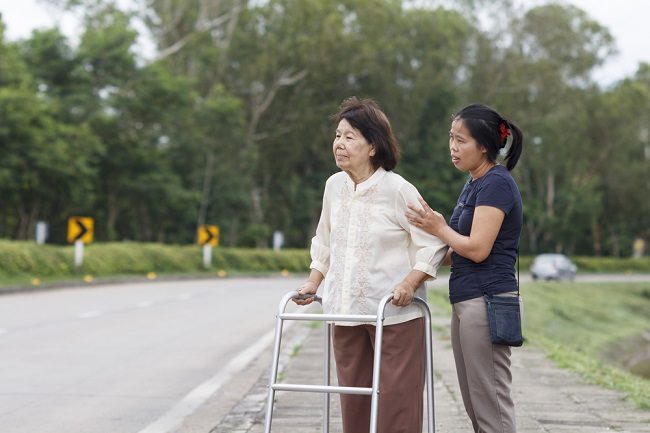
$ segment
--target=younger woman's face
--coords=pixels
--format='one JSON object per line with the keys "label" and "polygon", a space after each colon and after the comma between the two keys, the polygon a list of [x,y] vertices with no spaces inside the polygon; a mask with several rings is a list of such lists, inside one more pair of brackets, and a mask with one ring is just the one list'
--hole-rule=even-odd
{"label": "younger woman's face", "polygon": [[452,123],[449,135],[449,145],[451,161],[457,169],[466,172],[474,170],[481,166],[487,159],[487,150],[477,142],[471,135],[467,127],[466,128],[462,119],[455,119]]}

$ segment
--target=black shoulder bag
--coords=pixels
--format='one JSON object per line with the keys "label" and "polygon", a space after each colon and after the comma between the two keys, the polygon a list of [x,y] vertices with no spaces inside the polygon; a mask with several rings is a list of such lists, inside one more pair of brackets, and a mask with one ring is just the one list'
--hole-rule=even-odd
{"label": "black shoulder bag", "polygon": [[523,344],[522,325],[519,290],[519,257],[517,257],[517,296],[483,294],[486,304],[488,320],[492,344],[518,347]]}

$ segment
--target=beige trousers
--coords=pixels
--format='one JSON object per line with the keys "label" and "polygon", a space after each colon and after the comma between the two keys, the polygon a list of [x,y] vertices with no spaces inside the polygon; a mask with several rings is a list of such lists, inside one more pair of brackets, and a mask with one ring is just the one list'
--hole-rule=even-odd
{"label": "beige trousers", "polygon": [[481,297],[453,304],[452,308],[451,331],[452,345],[460,388],[465,408],[476,433],[512,433],[516,432],[514,404],[510,394],[512,378],[510,367],[510,347],[491,344],[485,301]]}
{"label": "beige trousers", "polygon": [[[378,433],[421,433],[423,421],[423,394],[425,374],[424,353],[424,319],[420,318],[399,324],[384,326],[383,333],[378,420]],[[333,326],[333,345],[339,386],[372,387],[375,328],[374,324],[356,326]],[[344,433],[367,433],[370,428],[371,397],[360,395],[340,395]]]}

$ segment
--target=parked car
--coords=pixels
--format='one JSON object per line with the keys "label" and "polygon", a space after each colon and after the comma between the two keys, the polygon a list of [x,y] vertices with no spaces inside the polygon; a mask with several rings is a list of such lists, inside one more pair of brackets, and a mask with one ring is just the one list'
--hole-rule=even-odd
{"label": "parked car", "polygon": [[566,256],[562,254],[539,254],[534,260],[530,269],[533,280],[541,279],[544,280],[555,280],[559,281],[564,280],[573,281],[577,271],[577,266]]}

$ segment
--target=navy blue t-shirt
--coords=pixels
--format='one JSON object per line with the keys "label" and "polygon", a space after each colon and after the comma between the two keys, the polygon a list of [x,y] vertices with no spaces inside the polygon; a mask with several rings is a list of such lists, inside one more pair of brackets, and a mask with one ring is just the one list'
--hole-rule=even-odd
{"label": "navy blue t-shirt", "polygon": [[496,294],[517,290],[517,281],[514,269],[523,219],[522,202],[519,190],[512,176],[504,166],[496,165],[483,176],[475,180],[470,180],[465,184],[449,222],[450,227],[462,235],[470,236],[475,207],[484,205],[498,208],[505,212],[505,217],[489,255],[482,263],[476,263],[453,252],[450,282],[450,302],[455,303],[483,296],[483,294]]}

